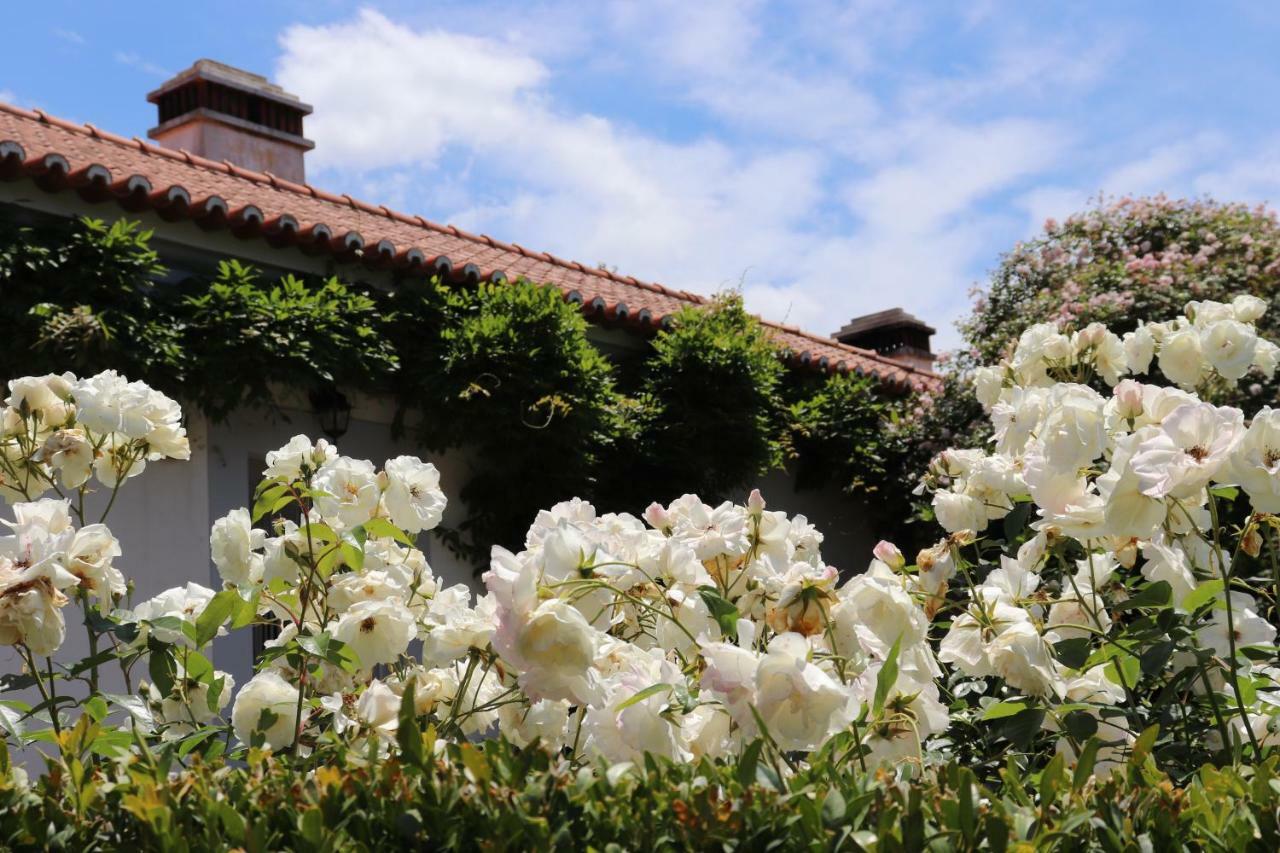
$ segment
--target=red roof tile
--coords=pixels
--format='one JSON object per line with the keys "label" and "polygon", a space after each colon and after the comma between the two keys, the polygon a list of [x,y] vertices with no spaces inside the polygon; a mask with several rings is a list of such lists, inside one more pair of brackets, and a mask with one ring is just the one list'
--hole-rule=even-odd
{"label": "red roof tile", "polygon": [[[35,177],[49,191],[74,186],[85,197],[95,201],[115,200],[130,211],[153,207],[170,218],[193,217],[208,227],[231,227],[247,237],[256,233],[269,239],[293,240],[353,258],[362,241],[366,263],[406,263],[420,260],[425,268],[445,257],[455,276],[523,278],[556,286],[594,320],[658,327],[664,318],[689,305],[707,303],[705,297],[624,276],[412,216],[233,165],[124,138],[89,125],[77,125],[49,115],[0,103],[0,178]],[[925,390],[937,387],[937,375],[796,327],[763,321],[793,362],[827,370],[873,375],[895,386]]]}

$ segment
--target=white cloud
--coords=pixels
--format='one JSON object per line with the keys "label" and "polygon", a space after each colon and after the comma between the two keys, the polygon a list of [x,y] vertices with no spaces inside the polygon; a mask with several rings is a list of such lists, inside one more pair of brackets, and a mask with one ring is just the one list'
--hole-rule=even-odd
{"label": "white cloud", "polygon": [[115,61],[121,64],[135,69],[149,75],[164,78],[172,75],[169,71],[134,52],[124,51],[117,51],[112,55]]}
{"label": "white cloud", "polygon": [[15,104],[17,103],[17,96],[13,91],[6,89],[0,89],[0,102]]}
{"label": "white cloud", "polygon": [[307,130],[318,141],[313,163],[337,176],[388,169],[430,173],[450,151],[463,150],[487,179],[470,185],[470,196],[454,184],[443,192],[457,207],[429,212],[527,244],[613,265],[634,274],[708,291],[736,278],[745,268],[784,256],[791,222],[817,202],[822,162],[812,151],[784,148],[742,156],[715,138],[675,145],[597,116],[557,112],[545,87],[550,72],[542,64],[496,41],[437,30],[416,31],[368,10],[351,22],[327,27],[293,27],[284,34],[277,79],[317,107]]}
{"label": "white cloud", "polygon": [[60,28],[55,28],[52,32],[56,37],[73,45],[84,45],[87,41],[81,34],[73,30]]}
{"label": "white cloud", "polygon": [[[1280,189],[1280,158],[1264,148],[1234,167],[1206,168],[1229,153],[1229,140],[1213,131],[1161,135],[1144,148],[1126,139],[1099,146],[1095,130],[1044,107],[1099,85],[1124,46],[1114,37],[1081,38],[1066,32],[1034,42],[989,7],[954,22],[964,32],[982,31],[991,42],[970,66],[923,70],[907,64],[920,30],[937,22],[889,0],[786,8],[780,28],[777,7],[731,1],[636,3],[617,0],[587,9],[573,4],[464,12],[418,27],[369,10],[336,24],[291,26],[281,36],[276,80],[317,107],[307,126],[318,147],[309,157],[312,176],[387,203],[526,245],[704,293],[741,283],[750,305],[765,315],[828,333],[855,314],[901,305],[938,326],[942,346],[958,342],[950,323],[968,305],[968,290],[1014,240],[1079,207],[1098,190],[1148,192],[1172,187]],[[594,74],[632,86],[646,99],[699,115],[675,135],[628,123],[628,98],[602,99],[610,115],[573,107],[574,75]],[[505,31],[483,24],[503,19]]]}

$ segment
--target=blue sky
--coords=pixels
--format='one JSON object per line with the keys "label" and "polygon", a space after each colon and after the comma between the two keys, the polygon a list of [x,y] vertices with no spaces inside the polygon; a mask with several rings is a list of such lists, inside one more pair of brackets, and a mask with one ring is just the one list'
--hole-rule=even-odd
{"label": "blue sky", "polygon": [[0,61],[0,98],[130,135],[143,135],[155,120],[144,93],[202,56],[265,73],[316,106],[306,131],[318,143],[307,164],[312,183],[526,245],[702,293],[740,287],[754,310],[828,333],[854,315],[900,304],[938,326],[943,347],[957,342],[951,324],[969,305],[969,290],[1013,243],[1104,193],[1206,194],[1249,202],[1280,201],[1279,6],[1270,2],[958,3],[852,2],[567,2],[463,3],[225,2],[209,4],[43,2],[37,15],[12,16]]}

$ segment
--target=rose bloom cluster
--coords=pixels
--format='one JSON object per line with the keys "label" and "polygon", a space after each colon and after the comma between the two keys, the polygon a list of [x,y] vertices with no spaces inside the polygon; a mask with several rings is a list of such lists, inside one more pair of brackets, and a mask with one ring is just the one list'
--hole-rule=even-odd
{"label": "rose bloom cluster", "polygon": [[[1007,361],[975,371],[976,390],[994,425],[993,450],[946,451],[935,460],[928,477],[936,519],[956,539],[972,539],[1028,501],[1033,509],[1032,537],[967,589],[967,603],[940,643],[939,658],[974,679],[997,675],[1015,693],[1084,710],[1100,720],[1099,736],[1118,749],[1134,739],[1123,714],[1105,709],[1124,704],[1133,684],[1105,651],[1125,606],[1128,573],[1168,585],[1172,607],[1182,613],[1211,608],[1196,622],[1189,644],[1213,656],[1196,689],[1218,691],[1249,682],[1228,722],[1227,737],[1264,745],[1280,742],[1276,670],[1241,652],[1246,648],[1272,649],[1277,633],[1256,596],[1231,583],[1235,560],[1226,545],[1213,489],[1239,485],[1256,511],[1240,534],[1239,549],[1257,556],[1272,513],[1280,510],[1280,412],[1264,408],[1247,425],[1241,410],[1204,403],[1193,391],[1210,383],[1238,381],[1254,370],[1269,378],[1276,368],[1277,346],[1258,337],[1253,325],[1267,307],[1261,299],[1245,295],[1229,303],[1191,302],[1182,318],[1143,326],[1121,338],[1096,323],[1068,334],[1052,324],[1035,325],[1024,332]],[[1071,638],[1090,644],[1080,669],[1066,666],[1052,649]],[[1178,388],[1144,384],[1126,376],[1147,374],[1154,364]],[[1057,578],[1052,591],[1041,580],[1051,567]],[[1175,655],[1172,665],[1199,666],[1184,655]],[[1108,396],[1089,384],[1097,378],[1112,389]]]}
{"label": "rose bloom cluster", "polygon": [[64,642],[66,628],[62,609],[73,599],[109,612],[126,594],[126,579],[112,563],[122,550],[104,523],[87,523],[84,497],[94,480],[113,495],[127,479],[140,475],[149,460],[189,458],[189,447],[178,403],[140,382],[129,382],[113,371],[107,371],[82,380],[69,373],[17,379],[8,383],[9,394],[0,413],[0,494],[12,507],[14,520],[4,522],[12,532],[0,538],[0,644],[15,646],[27,657],[52,655]]}
{"label": "rose bloom cluster", "polygon": [[[518,554],[496,547],[478,599],[465,585],[442,588],[410,536],[437,525],[445,504],[434,467],[407,456],[390,461],[381,470],[300,436],[268,457],[264,494],[281,504],[307,507],[306,519],[278,519],[270,533],[253,527],[249,510],[235,510],[213,525],[211,554],[226,585],[284,626],[263,669],[236,694],[230,717],[239,739],[278,748],[336,738],[359,749],[391,747],[409,684],[417,716],[428,716],[447,734],[466,737],[499,732],[512,741],[623,762],[650,753],[681,760],[735,755],[751,740],[767,735],[785,751],[814,751],[839,732],[856,732],[874,758],[919,757],[924,740],[948,725],[935,680],[941,672],[927,641],[928,620],[916,579],[902,573],[902,556],[887,545],[867,573],[840,585],[838,572],[820,558],[821,534],[803,518],[768,510],[757,492],[744,504],[707,505],[692,494],[637,516],[601,513],[576,498],[540,513]],[[138,612],[149,619],[200,612],[215,592],[191,587],[168,592]],[[174,692],[166,709],[153,694],[153,712],[185,734],[186,704]],[[203,692],[193,699],[205,715],[212,707]],[[314,652],[308,657],[285,652],[297,646]]]}

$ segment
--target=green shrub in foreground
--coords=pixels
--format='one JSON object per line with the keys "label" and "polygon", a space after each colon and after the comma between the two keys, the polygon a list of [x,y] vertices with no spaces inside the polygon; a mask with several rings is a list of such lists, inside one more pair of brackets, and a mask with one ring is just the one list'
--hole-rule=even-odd
{"label": "green shrub in foreground", "polygon": [[90,764],[71,757],[27,788],[0,778],[0,843],[7,849],[134,850],[373,850],[393,847],[502,850],[725,849],[752,850],[1173,850],[1274,851],[1280,843],[1280,763],[1274,757],[1255,767],[1204,769],[1177,788],[1141,750],[1103,781],[1066,769],[1061,759],[1026,777],[1011,759],[998,794],[980,784],[971,771],[954,763],[920,773],[911,765],[873,775],[823,757],[794,774],[757,751],[735,764],[674,764],[664,760],[575,770],[539,749],[519,750],[499,740],[479,745],[437,742],[429,730],[419,750],[382,761],[352,754],[305,773],[255,750],[244,767],[196,761],[186,768],[150,756],[125,764]]}

